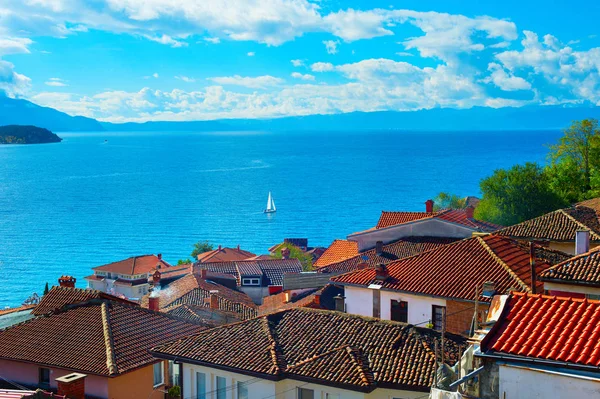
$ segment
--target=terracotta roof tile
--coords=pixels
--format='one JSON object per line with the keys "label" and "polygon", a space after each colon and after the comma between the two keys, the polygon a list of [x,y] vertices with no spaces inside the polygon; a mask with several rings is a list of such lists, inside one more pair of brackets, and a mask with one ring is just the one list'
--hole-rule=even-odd
{"label": "terracotta roof tile", "polygon": [[23,311],[35,308],[35,307],[39,305],[33,304],[29,304],[31,305],[23,305],[18,307],[10,308],[0,309],[0,316]]}
{"label": "terracotta roof tile", "polygon": [[576,204],[576,206],[582,206],[594,209],[596,212],[600,212],[600,197],[596,197],[598,198],[589,199],[589,200],[582,201]]}
{"label": "terracotta roof tile", "polygon": [[121,374],[156,361],[148,352],[149,348],[159,342],[166,342],[201,331],[202,327],[156,312],[112,301],[94,299],[89,301],[67,306],[47,315],[38,317],[0,331],[0,358],[74,370],[86,373],[108,376]]}
{"label": "terracotta roof tile", "polygon": [[[382,283],[384,289],[418,293],[439,297],[469,300],[475,300],[474,285],[489,281],[495,282],[497,292],[505,292],[511,288],[523,291],[530,291],[531,279],[529,261],[529,253],[514,241],[500,236],[489,235],[482,237],[474,237],[451,243],[418,255],[392,262],[386,266],[390,276]],[[331,278],[334,283],[368,286],[376,281],[374,268],[367,268]],[[550,266],[546,261],[537,259],[536,270],[538,274]],[[543,284],[538,281],[537,288],[542,290]]]}
{"label": "terracotta roof tile", "polygon": [[[269,296],[263,303],[259,308],[259,314],[266,314],[298,307],[305,307],[319,309],[335,310],[335,296],[339,295],[343,296],[344,289],[328,284],[319,289],[311,289],[297,295],[292,295],[289,301],[284,300],[288,297],[289,292],[282,292],[278,294]],[[275,307],[273,303],[277,304]]]}
{"label": "terracotta roof tile", "polygon": [[137,307],[137,303],[92,289],[82,289],[58,286],[54,286],[47,294],[43,296],[39,304],[33,309],[32,314],[37,315],[42,315],[54,311],[63,307],[66,305],[84,302],[94,299],[105,299],[127,304]]}
{"label": "terracotta roof tile", "polygon": [[484,232],[492,232],[502,227],[491,223],[467,217],[467,211],[462,209],[458,210],[452,210],[448,209],[435,212],[393,212],[383,211],[375,228],[379,229],[430,218],[434,219],[435,218],[446,221],[463,225]]}
{"label": "terracotta roof tile", "polygon": [[459,240],[458,238],[420,237],[407,237],[389,244],[384,245],[382,253],[378,255],[375,248],[361,253],[355,256],[342,261],[328,264],[317,269],[317,271],[325,273],[344,273],[357,270],[360,264],[366,263],[368,266],[373,267],[382,264],[388,264],[395,260],[401,259],[419,254]]}
{"label": "terracotta roof tile", "polygon": [[268,260],[248,260],[232,262],[217,262],[195,263],[196,268],[208,270],[210,272],[225,273],[236,277],[239,286],[241,283],[241,278],[247,276],[252,276],[265,277],[264,283],[268,285],[282,285],[283,281],[283,275],[286,273],[298,273],[302,271],[302,266],[299,260],[295,259],[270,259]]}
{"label": "terracotta roof tile", "polygon": [[181,303],[164,309],[163,311],[169,315],[203,325],[207,327],[214,327],[225,324],[242,321],[241,320],[239,313],[226,311],[218,309],[211,309],[204,306]]}
{"label": "terracotta roof tile", "polygon": [[481,344],[482,351],[491,354],[495,353],[512,355],[528,359],[542,359],[569,363],[575,365],[600,367],[599,345],[600,329],[600,302],[576,299],[517,293],[513,293],[501,317],[484,339]]}
{"label": "terracotta roof tile", "polygon": [[100,266],[94,267],[93,270],[129,275],[142,274],[148,273],[153,270],[159,265],[163,268],[171,267],[171,265],[154,255],[143,255],[141,256],[135,256],[119,261]]}
{"label": "terracotta roof tile", "polygon": [[[240,373],[258,375],[277,380],[287,378],[303,380],[360,391],[370,391],[378,386],[428,392],[433,381],[435,363],[433,347],[434,341],[440,339],[440,334],[430,329],[418,328],[404,324],[336,312],[302,308],[296,308],[225,326],[214,328],[186,338],[153,348],[153,353],[159,357],[177,357],[181,360],[218,367],[226,367]],[[461,345],[465,345],[464,338],[447,333],[445,342],[446,358],[451,365],[458,359]]]}
{"label": "terracotta roof tile", "polygon": [[377,229],[388,227],[395,225],[433,217],[437,212],[415,212],[393,211],[382,211],[378,222],[376,226]]}
{"label": "terracotta roof tile", "polygon": [[208,251],[198,255],[197,260],[201,262],[226,262],[244,260],[256,256],[256,255],[248,251],[243,250],[239,248],[233,248],[221,247],[214,250]]}
{"label": "terracotta roof tile", "polygon": [[600,246],[586,253],[572,257],[556,265],[541,273],[540,279],[544,281],[551,281],[575,284],[591,285],[600,286]]}
{"label": "terracotta roof tile", "polygon": [[358,247],[358,243],[354,241],[342,240],[336,239],[325,251],[313,265],[318,268],[342,261],[354,257],[359,254]]}
{"label": "terracotta roof tile", "polygon": [[518,239],[529,239],[574,242],[577,230],[586,229],[590,230],[590,239],[593,241],[600,241],[600,224],[595,210],[584,206],[577,206],[575,207],[557,210],[506,228],[497,231],[497,234],[507,236]]}

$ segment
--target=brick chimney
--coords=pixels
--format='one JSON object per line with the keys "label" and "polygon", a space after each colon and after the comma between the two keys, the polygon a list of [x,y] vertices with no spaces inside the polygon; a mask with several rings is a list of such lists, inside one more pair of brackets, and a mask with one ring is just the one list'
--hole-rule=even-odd
{"label": "brick chimney", "polygon": [[201,270],[200,268],[200,278],[204,280],[206,280],[207,276],[207,269],[202,268]]}
{"label": "brick chimney", "polygon": [[375,248],[376,252],[377,255],[381,255],[383,251],[383,241],[377,241],[376,244]]}
{"label": "brick chimney", "polygon": [[159,261],[162,261],[162,254],[160,253],[156,255],[158,256],[157,257]]}
{"label": "brick chimney", "polygon": [[376,273],[376,277],[375,275],[376,280],[380,281],[384,281],[389,275],[389,273],[386,266],[383,264],[379,264],[375,269]]}
{"label": "brick chimney", "polygon": [[465,208],[466,217],[469,219],[473,219],[474,215],[474,210],[476,209],[472,206],[470,205]]}
{"label": "brick chimney", "polygon": [[290,255],[290,249],[288,248],[284,248],[281,250],[282,258],[283,259],[289,259]]}
{"label": "brick chimney", "polygon": [[60,277],[58,281],[60,286],[63,287],[68,287],[73,288],[75,287],[76,279],[76,278],[71,276],[65,275],[64,275]]}
{"label": "brick chimney", "polygon": [[160,271],[157,270],[153,273],[152,278],[152,279],[154,286],[160,286],[161,275]]}
{"label": "brick chimney", "polygon": [[583,254],[589,251],[590,243],[590,230],[576,230],[575,247],[575,255]]}
{"label": "brick chimney", "polygon": [[321,293],[316,293],[314,296],[314,304],[315,304],[317,308],[319,308],[321,307],[320,298]]}
{"label": "brick chimney", "polygon": [[210,294],[209,301],[209,305],[210,309],[219,309],[219,305],[218,296],[215,294],[219,291],[211,291]]}
{"label": "brick chimney", "polygon": [[150,296],[148,302],[148,308],[151,310],[155,311],[159,311],[159,307],[160,301],[158,296]]}
{"label": "brick chimney", "polygon": [[58,395],[66,396],[69,399],[85,399],[85,379],[87,375],[79,373],[73,373],[57,378],[56,377]]}
{"label": "brick chimney", "polygon": [[429,199],[425,202],[426,207],[426,211],[427,213],[431,213],[433,212],[434,202],[433,200]]}

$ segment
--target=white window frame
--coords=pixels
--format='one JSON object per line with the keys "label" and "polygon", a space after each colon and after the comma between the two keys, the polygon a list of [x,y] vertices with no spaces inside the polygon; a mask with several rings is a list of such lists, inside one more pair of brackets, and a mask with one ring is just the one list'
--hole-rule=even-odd
{"label": "white window frame", "polygon": [[[162,360],[161,362],[153,364],[153,388],[156,388],[160,386],[165,384],[164,377],[164,363]],[[159,365],[161,373],[160,372],[161,378],[161,379],[160,383],[156,383],[156,381],[154,381],[155,375],[155,369],[157,365]]]}
{"label": "white window frame", "polygon": [[242,285],[245,286],[260,286],[261,284],[260,278],[256,277],[249,277],[245,278],[242,278]]}

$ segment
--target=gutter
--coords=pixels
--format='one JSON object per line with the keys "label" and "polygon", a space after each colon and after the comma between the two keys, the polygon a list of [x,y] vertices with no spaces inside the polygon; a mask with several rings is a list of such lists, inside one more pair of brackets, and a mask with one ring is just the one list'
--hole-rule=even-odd
{"label": "gutter", "polygon": [[526,358],[510,355],[491,354],[485,353],[474,353],[475,356],[484,358],[493,359],[498,359],[506,361],[512,361],[522,363],[529,363],[552,366],[557,367],[562,367],[572,369],[577,369],[585,371],[589,371],[600,372],[600,366],[593,366],[583,365],[566,362],[557,361],[533,358]]}

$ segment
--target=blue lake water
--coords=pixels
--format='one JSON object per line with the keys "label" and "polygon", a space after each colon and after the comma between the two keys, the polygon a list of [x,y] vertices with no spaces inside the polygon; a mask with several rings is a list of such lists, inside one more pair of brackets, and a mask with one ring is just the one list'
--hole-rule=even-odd
{"label": "blue lake water", "polygon": [[[287,237],[308,237],[310,245],[328,245],[334,239],[375,225],[381,210],[423,210],[425,200],[444,190],[463,195],[479,195],[478,181],[496,169],[527,161],[545,162],[546,144],[555,142],[560,135],[559,131],[461,132],[386,132],[320,132],[286,133],[253,132],[201,133],[62,133],[63,142],[57,144],[14,146],[0,146],[0,307],[19,304],[33,292],[41,293],[45,282],[55,284],[61,273],[77,276],[78,286],[85,287],[84,276],[91,274],[91,267],[139,254],[160,253],[170,263],[189,256],[192,243],[203,239],[228,246],[239,245],[256,253],[266,253],[269,247]],[[279,211],[273,215],[262,214],[271,190]]]}

